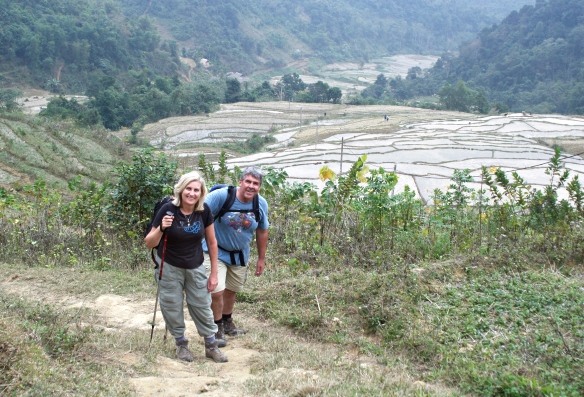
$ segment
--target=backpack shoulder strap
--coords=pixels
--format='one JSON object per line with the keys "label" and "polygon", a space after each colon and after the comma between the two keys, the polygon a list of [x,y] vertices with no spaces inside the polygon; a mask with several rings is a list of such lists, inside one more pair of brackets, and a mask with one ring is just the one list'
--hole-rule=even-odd
{"label": "backpack shoulder strap", "polygon": [[260,220],[260,215],[261,217],[259,206],[259,194],[256,194],[253,199],[253,210],[255,217],[256,220],[259,224]]}
{"label": "backpack shoulder strap", "polygon": [[[173,215],[176,215],[178,208],[176,205],[172,204],[171,206],[171,210],[169,211],[173,212]],[[174,198],[169,196],[169,198],[167,202],[172,202],[173,199]]]}
{"label": "backpack shoulder strap", "polygon": [[[236,196],[236,191],[238,189],[234,186],[228,186],[228,194],[226,199],[222,207],[217,214],[214,219],[216,220],[221,218],[225,213],[230,212],[232,206],[235,200]],[[258,223],[260,222],[260,217],[261,215],[259,207],[259,194],[256,194],[253,199],[252,210]]]}
{"label": "backpack shoulder strap", "polygon": [[[152,248],[150,251],[150,257],[152,257],[152,262],[154,262],[154,268],[158,270],[158,262],[156,262],[156,252],[158,249],[158,244],[157,246]],[[171,196],[165,196],[159,201],[160,205],[158,207],[158,211],[164,205],[173,201]],[[176,205],[172,204],[169,211],[171,211],[173,215],[176,215],[176,210],[177,212],[178,208]],[[152,226],[152,222],[151,220],[149,224],[148,224],[151,229]],[[155,211],[154,216],[156,216],[157,211]],[[164,230],[163,234],[167,232],[165,231]]]}
{"label": "backpack shoulder strap", "polygon": [[220,219],[224,214],[230,210],[235,200],[236,194],[236,187],[234,186],[229,186],[228,189],[227,187],[228,191],[227,197],[222,207],[219,211],[215,217],[215,220]]}

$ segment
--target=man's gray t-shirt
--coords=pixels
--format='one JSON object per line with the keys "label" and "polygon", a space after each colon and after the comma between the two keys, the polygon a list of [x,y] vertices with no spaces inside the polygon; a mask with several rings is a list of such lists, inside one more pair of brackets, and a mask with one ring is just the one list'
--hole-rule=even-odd
{"label": "man's gray t-shirt", "polygon": [[[214,223],[217,242],[219,247],[219,259],[227,265],[231,265],[231,255],[228,251],[242,251],[244,256],[244,265],[248,263],[250,252],[250,246],[256,229],[265,230],[269,228],[268,213],[268,205],[266,200],[261,196],[259,196],[260,221],[258,224],[253,211],[253,200],[247,203],[241,202],[236,196],[231,209],[236,210],[249,210],[249,212],[227,212],[219,219]],[[206,197],[205,202],[210,208],[214,216],[218,214],[227,198],[228,192],[228,188],[221,188],[209,193]],[[203,250],[208,253],[208,248],[205,241],[203,241]],[[237,265],[241,265],[238,255],[235,255]]]}

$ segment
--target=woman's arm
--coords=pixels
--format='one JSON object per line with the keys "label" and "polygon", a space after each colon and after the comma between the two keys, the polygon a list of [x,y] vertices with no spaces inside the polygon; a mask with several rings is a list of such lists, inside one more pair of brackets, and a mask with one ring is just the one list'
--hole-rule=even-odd
{"label": "woman's arm", "polygon": [[205,238],[210,258],[211,264],[211,269],[208,281],[207,287],[209,292],[213,291],[217,287],[218,281],[218,250],[217,243],[214,230],[214,224],[212,223],[205,228]]}

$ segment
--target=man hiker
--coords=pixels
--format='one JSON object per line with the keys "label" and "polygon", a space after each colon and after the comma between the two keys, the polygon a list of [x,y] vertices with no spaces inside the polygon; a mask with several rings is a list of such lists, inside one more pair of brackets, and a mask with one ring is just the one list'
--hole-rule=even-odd
{"label": "man hiker", "polygon": [[[265,257],[268,240],[268,205],[266,200],[259,195],[264,173],[255,166],[244,168],[237,187],[226,187],[214,190],[207,195],[205,202],[210,208],[215,218],[215,234],[219,250],[218,257],[218,286],[211,292],[212,300],[211,306],[218,329],[216,339],[219,343],[218,348],[226,345],[225,335],[233,336],[242,335],[244,331],[237,328],[232,318],[237,292],[241,292],[247,277],[251,243],[255,235],[257,245],[258,257],[255,269],[255,276],[259,276],[263,273],[265,265]],[[205,253],[205,265],[210,273],[210,264],[207,247],[204,241],[203,246]],[[229,204],[230,197],[233,202],[227,209],[223,207]]]}

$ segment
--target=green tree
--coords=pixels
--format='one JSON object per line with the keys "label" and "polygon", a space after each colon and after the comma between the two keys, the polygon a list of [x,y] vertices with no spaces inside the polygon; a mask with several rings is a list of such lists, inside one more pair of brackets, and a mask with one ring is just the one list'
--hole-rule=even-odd
{"label": "green tree", "polygon": [[131,48],[138,51],[151,52],[158,48],[160,41],[160,37],[157,32],[157,29],[152,20],[147,17],[141,16],[133,27],[131,25],[130,33],[131,35],[128,42]]}
{"label": "green tree", "polygon": [[238,79],[232,78],[234,79],[226,79],[226,86],[227,86],[225,94],[225,103],[234,103],[240,101],[241,91],[241,84]]}
{"label": "green tree", "polygon": [[90,106],[97,110],[102,120],[104,127],[113,130],[117,130],[122,127],[132,125],[126,123],[127,117],[126,111],[129,105],[129,94],[119,92],[114,87],[110,87],[105,90],[100,92],[94,99],[90,101]]}
{"label": "green tree", "polygon": [[202,174],[204,178],[207,182],[209,184],[213,183],[214,184],[216,180],[215,177],[215,171],[212,164],[206,162],[205,156],[204,153],[200,153],[198,157],[199,157],[198,165],[198,169]]}
{"label": "green tree", "polygon": [[82,106],[73,98],[70,100],[68,100],[62,96],[58,96],[49,99],[46,109],[42,110],[39,115],[43,116],[61,119],[76,119],[82,111]]}
{"label": "green tree", "polygon": [[296,72],[291,74],[285,74],[282,78],[280,82],[278,83],[276,88],[278,92],[282,92],[283,96],[282,100],[290,100],[294,99],[295,94],[299,92],[304,90],[307,86],[302,80]]}
{"label": "green tree", "polygon": [[490,110],[490,105],[488,100],[484,92],[477,92],[474,98],[473,105],[473,106],[479,113],[483,114],[487,114]]}
{"label": "green tree", "polygon": [[406,100],[411,96],[405,79],[398,75],[398,76],[390,81],[389,84],[392,96],[399,100]]}
{"label": "green tree", "polygon": [[472,90],[470,90],[462,80],[459,80],[455,88],[448,84],[447,84],[440,89],[439,93],[440,101],[447,110],[455,110],[465,112],[469,112],[471,103],[473,102],[473,95]]}
{"label": "green tree", "polygon": [[246,140],[245,145],[253,154],[259,151],[267,144],[276,142],[276,138],[272,136],[268,135],[262,135],[255,133],[250,138]]}
{"label": "green tree", "polygon": [[132,230],[143,225],[149,218],[156,202],[164,196],[172,193],[172,188],[176,178],[177,162],[171,161],[161,153],[155,157],[151,148],[137,152],[134,156],[131,164],[123,163],[118,164],[113,171],[118,179],[113,189],[112,196],[112,203],[108,215],[109,220],[113,223],[128,230]]}
{"label": "green tree", "polygon": [[329,100],[336,104],[339,103],[342,97],[342,92],[340,88],[336,87],[331,87],[328,91],[327,95]]}
{"label": "green tree", "polygon": [[388,81],[384,74],[379,74],[376,79],[373,85],[368,87],[363,91],[361,95],[365,97],[372,97],[378,99],[380,99],[383,95],[387,86],[388,86]]}
{"label": "green tree", "polygon": [[226,153],[225,151],[221,151],[219,159],[219,168],[217,174],[217,181],[215,182],[222,184],[226,183],[226,179],[229,174],[229,171],[227,165],[227,158]]}
{"label": "green tree", "polygon": [[422,74],[422,69],[418,66],[416,66],[409,69],[407,74],[406,79],[411,80],[413,80],[421,76]]}
{"label": "green tree", "polygon": [[329,85],[320,80],[315,83],[310,85],[309,85],[308,89],[311,95],[312,101],[318,103],[324,102],[328,102],[328,97]]}
{"label": "green tree", "polygon": [[21,94],[17,91],[10,89],[0,89],[0,109],[11,111],[17,109],[18,105],[15,100]]}
{"label": "green tree", "polygon": [[384,74],[379,74],[376,79],[376,80],[374,84],[381,87],[384,90],[388,83],[388,81]]}

